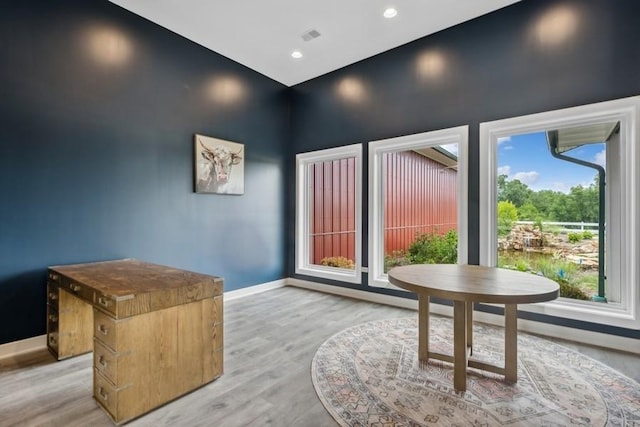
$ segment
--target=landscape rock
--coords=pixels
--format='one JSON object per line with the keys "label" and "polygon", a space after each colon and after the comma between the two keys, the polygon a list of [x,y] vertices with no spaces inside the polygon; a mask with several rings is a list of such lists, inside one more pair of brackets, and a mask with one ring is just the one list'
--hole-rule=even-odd
{"label": "landscape rock", "polygon": [[550,254],[557,258],[563,259],[577,264],[586,269],[598,269],[598,242],[597,238],[588,239],[573,243],[568,240],[567,233],[554,233],[541,231],[538,227],[532,224],[518,224],[513,227],[508,235],[498,239],[498,251],[523,251]]}

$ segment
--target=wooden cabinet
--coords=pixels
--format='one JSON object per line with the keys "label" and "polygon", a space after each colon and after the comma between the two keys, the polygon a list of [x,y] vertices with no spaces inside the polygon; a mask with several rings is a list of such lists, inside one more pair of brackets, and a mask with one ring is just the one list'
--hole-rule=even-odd
{"label": "wooden cabinet", "polygon": [[[94,376],[93,391],[95,400],[117,424],[124,423],[219,377],[223,372],[223,322],[222,279],[132,260],[53,267],[50,271],[48,312],[53,316],[60,312],[77,313],[63,322],[52,322],[48,328],[49,349],[60,359],[74,355],[79,351],[94,351]],[[73,294],[67,291],[72,285],[76,287]],[[90,320],[81,321],[80,317],[87,315]],[[74,336],[75,340],[63,337]],[[57,275],[57,281],[50,280]]]}
{"label": "wooden cabinet", "polygon": [[58,360],[86,353],[92,351],[93,346],[92,339],[93,335],[92,328],[92,307],[75,296],[60,288],[58,284],[50,278],[47,288],[48,292],[47,317],[47,344],[49,349]]}

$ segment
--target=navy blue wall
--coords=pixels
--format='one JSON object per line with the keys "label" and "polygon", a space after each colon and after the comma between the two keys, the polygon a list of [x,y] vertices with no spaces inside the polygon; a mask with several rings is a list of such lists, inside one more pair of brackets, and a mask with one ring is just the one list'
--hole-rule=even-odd
{"label": "navy blue wall", "polygon": [[[0,5],[0,327],[0,344],[45,333],[45,273],[48,265],[130,257],[225,277],[225,291],[283,278],[286,274],[284,168],[288,137],[288,104],[286,87],[103,0],[4,0]],[[245,194],[241,196],[193,194],[193,133],[197,133],[245,143]]]}
{"label": "navy blue wall", "polygon": [[[479,124],[483,122],[640,94],[640,2],[625,0],[570,0],[562,1],[526,0],[511,6],[294,87],[292,98],[292,135],[293,151],[288,161],[293,165],[297,153],[363,142],[367,158],[367,141],[469,124],[470,135],[469,200],[469,263],[476,264],[479,260],[479,148]],[[638,337],[638,332],[605,327],[605,332]],[[288,213],[293,215],[295,203],[295,188],[290,188]],[[572,322],[571,327],[604,330],[597,325]],[[294,253],[289,251],[290,276],[294,276]],[[289,247],[293,245],[294,227],[289,227]],[[365,235],[362,248],[366,258],[368,241]],[[366,195],[363,230],[367,229]],[[364,287],[369,291],[386,293],[394,292]]]}

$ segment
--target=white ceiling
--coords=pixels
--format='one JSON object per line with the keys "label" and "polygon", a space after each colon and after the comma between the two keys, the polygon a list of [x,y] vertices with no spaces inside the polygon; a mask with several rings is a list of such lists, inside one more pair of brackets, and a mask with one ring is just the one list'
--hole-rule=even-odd
{"label": "white ceiling", "polygon": [[[191,40],[288,86],[308,80],[358,61],[506,6],[520,0],[264,0],[110,0],[121,6]],[[394,19],[386,19],[381,15],[388,6],[394,6],[399,12]],[[303,41],[302,34],[312,29],[316,30],[322,35],[308,42]],[[300,59],[291,58],[291,52],[297,49],[305,55]]]}

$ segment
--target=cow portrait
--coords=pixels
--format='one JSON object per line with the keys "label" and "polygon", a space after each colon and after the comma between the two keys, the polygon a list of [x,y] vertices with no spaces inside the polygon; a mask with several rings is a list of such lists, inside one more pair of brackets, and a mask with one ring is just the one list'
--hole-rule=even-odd
{"label": "cow portrait", "polygon": [[242,154],[244,146],[240,144],[218,139],[196,135],[196,175],[195,180],[196,192],[201,193],[232,194],[243,194],[244,190],[243,175],[243,158]]}

